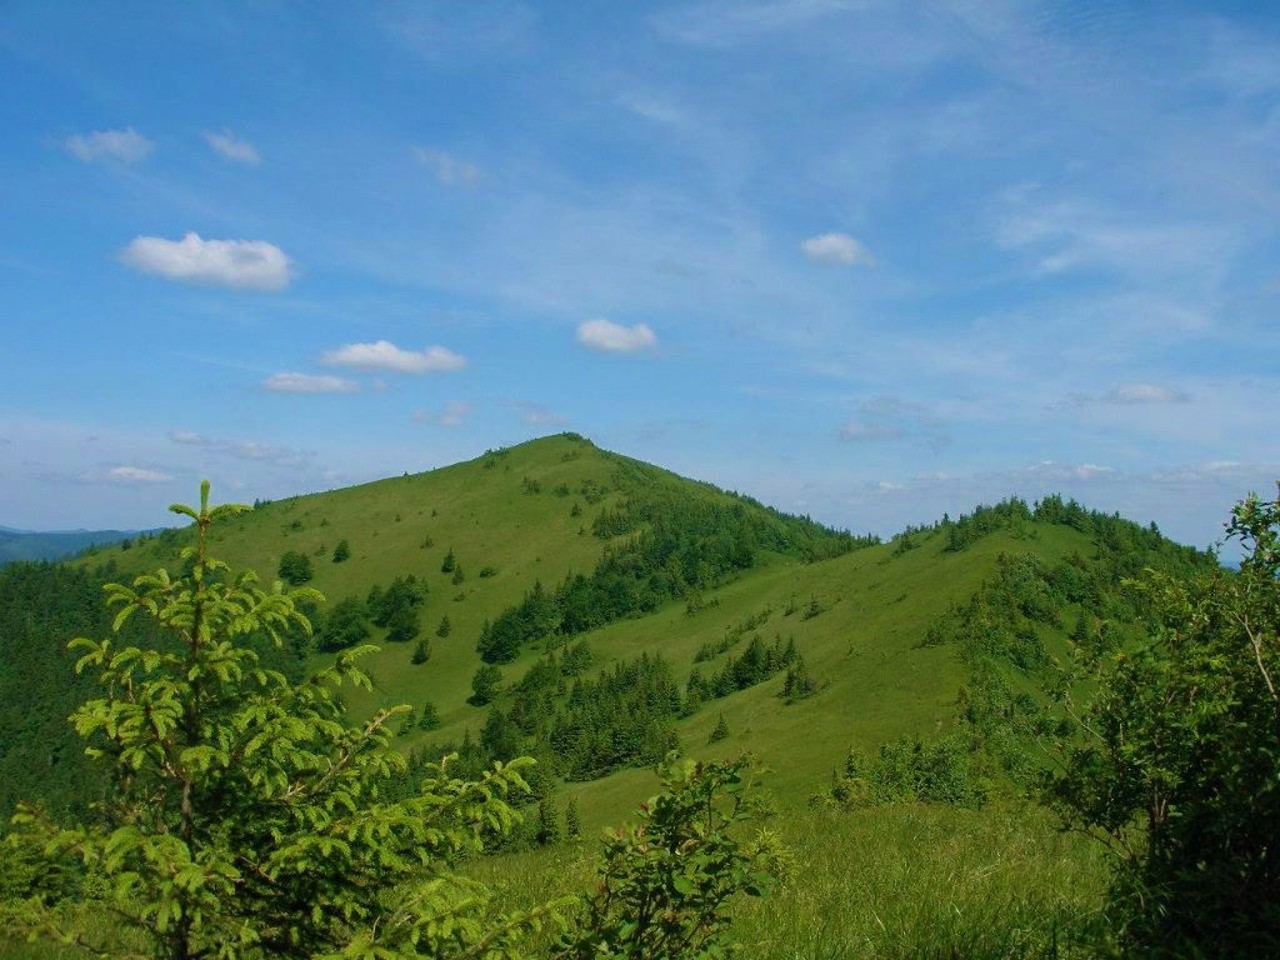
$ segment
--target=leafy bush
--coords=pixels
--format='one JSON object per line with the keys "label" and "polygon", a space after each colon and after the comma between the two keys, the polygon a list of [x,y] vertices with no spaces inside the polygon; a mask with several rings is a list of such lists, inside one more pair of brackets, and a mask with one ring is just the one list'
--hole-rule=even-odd
{"label": "leafy bush", "polygon": [[[1115,901],[1129,921],[1123,935],[1136,953],[1191,956],[1259,956],[1280,954],[1280,717],[1280,500],[1267,503],[1252,495],[1235,507],[1228,530],[1247,550],[1238,575],[1221,569],[1191,577],[1149,572],[1137,586],[1146,611],[1147,635],[1120,647],[1077,647],[1077,670],[1064,685],[1064,716],[1077,734],[1063,743],[1064,771],[1054,780],[1051,795],[1070,823],[1099,836],[1116,855]],[[1075,690],[1095,691],[1082,706],[1072,701]]]}
{"label": "leafy bush", "polygon": [[758,813],[749,798],[754,763],[748,756],[729,763],[673,763],[663,774],[664,793],[641,807],[641,823],[634,828],[612,831],[606,838],[598,892],[579,919],[583,930],[566,942],[564,955],[575,960],[598,960],[602,958],[720,958],[730,954],[725,938],[730,919],[727,908],[732,897],[740,891],[756,897],[767,891],[786,870],[777,840],[764,830],[747,839],[739,836],[742,827]]}

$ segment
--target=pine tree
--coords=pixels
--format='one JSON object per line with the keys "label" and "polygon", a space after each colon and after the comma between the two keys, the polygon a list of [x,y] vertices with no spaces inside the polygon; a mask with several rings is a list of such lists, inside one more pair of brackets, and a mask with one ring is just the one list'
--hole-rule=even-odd
{"label": "pine tree", "polygon": [[442,638],[447,638],[451,632],[451,624],[448,616],[444,615],[439,624],[436,633],[437,637]]}
{"label": "pine tree", "polygon": [[538,804],[538,824],[536,834],[536,839],[539,844],[544,846],[558,843],[562,837],[558,813],[553,799],[545,798]]}
{"label": "pine tree", "polygon": [[438,728],[441,722],[439,716],[438,711],[435,705],[432,701],[425,701],[422,706],[418,721],[418,727],[423,730],[432,730]]}
{"label": "pine tree", "polygon": [[566,806],[565,813],[565,836],[570,839],[576,839],[580,837],[582,828],[579,810],[576,798],[570,798]]}
{"label": "pine tree", "polygon": [[708,742],[715,743],[727,739],[730,734],[730,730],[723,714],[720,714],[717,724],[710,736]]}
{"label": "pine tree", "polygon": [[417,643],[411,658],[411,663],[415,665],[420,665],[426,662],[430,656],[430,649],[428,641],[424,638],[420,638]]}

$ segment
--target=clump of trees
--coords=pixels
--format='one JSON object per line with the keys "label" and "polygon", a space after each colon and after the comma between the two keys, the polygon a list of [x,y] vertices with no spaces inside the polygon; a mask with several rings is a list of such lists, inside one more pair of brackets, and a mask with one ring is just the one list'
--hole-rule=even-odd
{"label": "clump of trees", "polygon": [[[531,949],[562,957],[711,957],[723,952],[728,902],[737,892],[760,893],[770,881],[776,859],[767,835],[744,837],[741,829],[749,815],[750,762],[669,765],[662,795],[643,808],[641,827],[616,833],[607,845],[595,894],[561,897],[522,912],[503,912],[481,885],[456,873],[456,861],[510,831],[519,817],[511,802],[526,792],[527,757],[496,764],[477,778],[456,777],[450,758],[419,766],[415,788],[394,800],[390,794],[408,763],[391,745],[394,722],[411,708],[382,709],[363,723],[349,724],[338,693],[344,685],[370,686],[359,662],[371,647],[343,651],[334,664],[298,684],[264,665],[245,639],[262,635],[279,644],[288,630],[310,627],[300,604],[322,599],[312,590],[263,589],[251,573],[235,574],[207,553],[208,528],[246,508],[209,505],[207,481],[198,508],[174,506],[197,527],[189,575],[173,578],[164,570],[109,587],[108,601],[116,610],[111,637],[73,640],[81,671],[96,675],[101,692],[75,712],[73,724],[112,783],[109,798],[87,822],[63,826],[35,807],[21,807],[10,835],[0,919],[8,932],[47,937],[95,955],[169,958],[356,957],[522,957]],[[114,919],[87,932],[69,931],[57,901],[70,890]],[[130,618],[146,619],[153,641],[139,645],[121,641],[118,632]]]}
{"label": "clump of trees", "polygon": [[294,586],[299,586],[311,580],[313,576],[313,570],[310,557],[300,552],[291,550],[285,552],[279,563],[278,574],[282,581]]}
{"label": "clump of trees", "polygon": [[974,808],[982,806],[986,801],[992,785],[992,771],[984,762],[985,758],[972,750],[962,734],[952,734],[930,742],[906,737],[883,744],[873,756],[856,749],[849,750],[841,770],[833,771],[830,789],[810,799],[812,805],[853,809],[882,804],[906,802],[927,802]]}
{"label": "clump of trees", "polygon": [[649,613],[670,600],[691,598],[754,566],[763,550],[811,559],[823,559],[879,543],[878,539],[829,530],[807,519],[786,517],[742,496],[725,502],[721,495],[691,496],[684,487],[672,487],[659,471],[622,460],[618,484],[631,492],[627,501],[598,513],[592,529],[599,538],[612,540],[591,575],[577,574],[550,590],[537,582],[519,604],[503,612],[484,628],[476,646],[485,662],[510,663],[526,645],[551,637],[570,637],[624,618]]}

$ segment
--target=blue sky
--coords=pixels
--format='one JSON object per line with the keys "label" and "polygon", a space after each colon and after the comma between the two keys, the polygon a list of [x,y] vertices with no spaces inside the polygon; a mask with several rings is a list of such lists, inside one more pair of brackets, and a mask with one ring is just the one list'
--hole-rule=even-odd
{"label": "blue sky", "polygon": [[575,429],[605,446],[836,524],[884,534],[1002,497],[1060,491],[1203,546],[1218,538],[1230,505],[1248,490],[1270,493],[1279,474],[1280,330],[1280,18],[1269,4],[895,3],[788,0],[652,4],[502,3],[6,3],[0,13],[0,317],[0,524],[36,529],[156,525],[208,475],[222,499],[273,498],[438,466],[545,433]]}

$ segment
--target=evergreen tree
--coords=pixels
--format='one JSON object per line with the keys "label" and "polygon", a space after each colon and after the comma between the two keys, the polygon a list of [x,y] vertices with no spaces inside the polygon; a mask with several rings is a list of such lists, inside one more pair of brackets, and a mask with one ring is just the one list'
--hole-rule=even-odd
{"label": "evergreen tree", "polygon": [[565,813],[565,836],[569,839],[576,839],[580,837],[582,828],[579,810],[576,798],[570,798],[566,806]]}
{"label": "evergreen tree", "polygon": [[562,839],[559,817],[553,799],[548,797],[541,800],[538,805],[538,819],[535,837],[538,844],[545,846],[557,843]]}
{"label": "evergreen tree", "polygon": [[454,571],[457,561],[452,547],[450,547],[442,561],[440,569],[442,574],[450,574]]}
{"label": "evergreen tree", "polygon": [[323,652],[335,652],[356,646],[369,637],[371,631],[365,610],[365,606],[357,597],[348,597],[336,603],[324,621],[316,643],[317,649]]}
{"label": "evergreen tree", "polygon": [[332,563],[340,563],[346,561],[350,556],[350,549],[348,541],[344,538],[336,545],[332,555]]}
{"label": "evergreen tree", "polygon": [[488,704],[498,695],[502,681],[502,673],[498,667],[486,664],[480,667],[472,678],[472,695],[468,701],[474,705],[481,706]]}
{"label": "evergreen tree", "polygon": [[424,663],[429,659],[430,653],[429,643],[425,638],[421,638],[416,645],[411,658],[412,665],[420,665]]}
{"label": "evergreen tree", "polygon": [[730,730],[723,714],[720,714],[717,724],[710,736],[708,742],[715,743],[727,739],[730,734]]}
{"label": "evergreen tree", "polygon": [[447,614],[442,617],[442,618],[437,628],[436,633],[437,637],[442,638],[447,638],[451,632],[451,624]]}
{"label": "evergreen tree", "polygon": [[418,721],[418,725],[420,729],[429,731],[438,728],[441,722],[439,716],[438,711],[435,705],[432,701],[425,701],[422,706]]}

